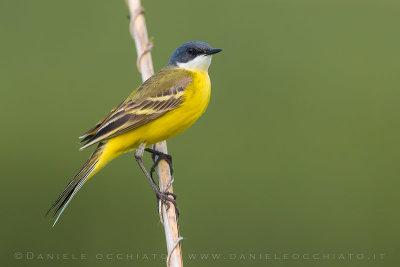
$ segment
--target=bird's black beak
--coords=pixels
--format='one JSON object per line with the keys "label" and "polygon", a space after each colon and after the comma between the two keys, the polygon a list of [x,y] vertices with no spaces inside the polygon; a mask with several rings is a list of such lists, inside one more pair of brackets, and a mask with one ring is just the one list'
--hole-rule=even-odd
{"label": "bird's black beak", "polygon": [[222,51],[222,49],[213,48],[211,49],[204,54],[206,55],[210,55],[218,53]]}

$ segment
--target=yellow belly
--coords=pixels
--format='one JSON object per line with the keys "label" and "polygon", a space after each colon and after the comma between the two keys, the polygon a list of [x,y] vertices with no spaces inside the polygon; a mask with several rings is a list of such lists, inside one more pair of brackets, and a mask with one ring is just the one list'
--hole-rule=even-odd
{"label": "yellow belly", "polygon": [[192,125],[205,111],[209,102],[211,89],[210,79],[207,72],[190,72],[194,81],[187,87],[183,96],[183,103],[177,108],[169,112],[155,120],[138,128],[121,135],[113,138],[108,141],[106,151],[104,151],[102,158],[111,160],[120,154],[137,148],[142,143],[146,143],[146,145],[151,145],[170,138],[182,132]]}

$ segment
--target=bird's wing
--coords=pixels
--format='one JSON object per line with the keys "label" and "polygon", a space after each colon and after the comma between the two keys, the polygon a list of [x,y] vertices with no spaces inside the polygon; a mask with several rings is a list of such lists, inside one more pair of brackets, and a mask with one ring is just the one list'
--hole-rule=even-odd
{"label": "bird's wing", "polygon": [[108,114],[105,118],[100,121],[90,130],[82,136],[82,142],[86,142],[81,149],[83,149],[93,144],[116,136],[139,127],[152,121],[170,111],[176,108],[182,103],[184,91],[192,81],[190,74],[183,71],[179,71],[175,68],[167,67],[146,81],[125,100]]}

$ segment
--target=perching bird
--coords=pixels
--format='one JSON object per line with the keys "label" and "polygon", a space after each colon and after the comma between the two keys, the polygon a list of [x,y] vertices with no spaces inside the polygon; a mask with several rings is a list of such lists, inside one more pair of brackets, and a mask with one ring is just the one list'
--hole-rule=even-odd
{"label": "perching bird", "polygon": [[[158,199],[175,203],[173,198],[169,197],[170,193],[161,192],[147,172],[141,159],[146,147],[156,143],[170,138],[182,132],[192,125],[205,111],[209,102],[211,86],[208,71],[213,55],[223,50],[211,48],[207,43],[197,41],[190,41],[182,45],[174,51],[167,66],[147,80],[92,128],[79,138],[86,143],[82,146],[81,150],[95,144],[99,144],[91,156],[50,207],[47,214],[53,210],[53,216],[57,216],[53,225],[54,226],[73,197],[88,179],[104,167],[112,160],[123,153],[136,149],[135,158],[151,183]],[[159,156],[168,157],[159,152]],[[155,153],[151,148],[146,150]]]}

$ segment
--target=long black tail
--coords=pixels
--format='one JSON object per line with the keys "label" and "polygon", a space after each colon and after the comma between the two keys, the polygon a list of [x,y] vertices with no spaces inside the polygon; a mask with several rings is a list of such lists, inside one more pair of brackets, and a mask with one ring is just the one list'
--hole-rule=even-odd
{"label": "long black tail", "polygon": [[69,182],[65,188],[57,198],[52,204],[49,209],[46,213],[46,216],[52,213],[52,218],[57,217],[56,218],[53,224],[53,228],[57,222],[63,212],[70,202],[74,196],[80,189],[96,168],[99,161],[99,158],[105,148],[105,144],[100,143],[89,159],[86,162],[73,179]]}

